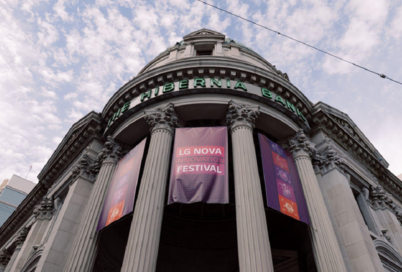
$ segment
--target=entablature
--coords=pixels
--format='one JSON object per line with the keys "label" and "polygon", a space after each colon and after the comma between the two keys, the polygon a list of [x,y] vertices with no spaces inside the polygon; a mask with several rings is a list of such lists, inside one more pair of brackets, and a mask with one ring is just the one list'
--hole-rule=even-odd
{"label": "entablature", "polygon": [[[153,88],[162,88],[164,84],[185,79],[206,78],[215,78],[237,80],[257,86],[260,88],[264,87],[279,95],[291,103],[300,110],[307,120],[311,120],[312,103],[294,86],[288,81],[264,69],[249,65],[248,63],[240,60],[234,60],[223,57],[212,57],[210,58],[188,59],[169,64],[163,67],[159,67],[144,74],[138,77],[121,88],[109,101],[102,113],[102,117],[106,123],[125,103],[130,101]],[[163,99],[161,95],[159,99]]]}

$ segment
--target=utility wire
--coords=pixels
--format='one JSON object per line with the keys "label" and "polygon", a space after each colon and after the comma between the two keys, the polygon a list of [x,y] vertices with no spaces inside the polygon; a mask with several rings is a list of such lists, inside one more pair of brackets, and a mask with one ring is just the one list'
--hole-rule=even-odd
{"label": "utility wire", "polygon": [[297,39],[291,37],[278,31],[274,30],[263,25],[257,23],[248,19],[235,14],[223,9],[216,6],[200,0],[196,0],[198,1],[206,5],[207,5],[224,12],[253,24],[275,33],[289,39],[302,44],[306,46],[314,49],[328,55],[337,59],[353,65],[366,71],[377,75],[381,77],[382,78],[387,79],[398,84],[402,85],[402,83],[396,80],[390,78],[383,74],[374,71],[352,62],[344,59],[326,51],[306,43]]}

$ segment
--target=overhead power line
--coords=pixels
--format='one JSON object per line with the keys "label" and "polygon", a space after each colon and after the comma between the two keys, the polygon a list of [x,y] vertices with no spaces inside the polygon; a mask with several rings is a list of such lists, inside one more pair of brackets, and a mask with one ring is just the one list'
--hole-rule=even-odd
{"label": "overhead power line", "polygon": [[275,33],[289,39],[321,52],[335,58],[339,60],[353,65],[368,72],[375,74],[381,77],[382,78],[387,79],[398,84],[402,85],[402,83],[387,76],[381,73],[379,73],[347,60],[321,49],[294,38],[275,30],[265,26],[243,17],[216,6],[200,0],[196,0],[204,4],[212,7],[226,13],[241,19],[255,25],[263,28],[267,30]]}

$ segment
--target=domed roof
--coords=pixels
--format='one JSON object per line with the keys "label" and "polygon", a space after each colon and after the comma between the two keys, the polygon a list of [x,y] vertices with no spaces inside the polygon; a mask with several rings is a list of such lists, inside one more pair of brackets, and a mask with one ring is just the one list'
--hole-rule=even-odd
{"label": "domed roof", "polygon": [[[149,63],[141,70],[139,74],[145,72],[150,69],[166,64],[174,60],[182,59],[192,57],[199,57],[199,55],[192,55],[191,50],[185,54],[178,54],[176,58],[175,57],[166,59],[165,55],[167,55],[172,51],[177,50],[184,53],[184,48],[190,45],[193,46],[197,50],[210,50],[213,48],[213,44],[219,43],[223,46],[224,51],[217,52],[216,56],[214,52],[213,56],[224,57],[231,57],[235,59],[244,61],[256,66],[263,68],[283,78],[288,81],[290,81],[288,75],[279,70],[273,65],[252,49],[244,44],[227,37],[223,34],[213,30],[202,28],[184,36],[182,40],[169,47],[158,55],[154,60]],[[238,48],[231,51],[231,47]]]}

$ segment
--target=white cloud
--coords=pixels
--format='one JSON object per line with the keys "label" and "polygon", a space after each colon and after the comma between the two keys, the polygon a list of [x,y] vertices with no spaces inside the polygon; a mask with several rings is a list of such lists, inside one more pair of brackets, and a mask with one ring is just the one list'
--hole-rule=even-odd
{"label": "white cloud", "polygon": [[[168,47],[181,40],[184,35],[204,27],[219,31],[257,51],[284,72],[288,73],[292,82],[313,102],[322,100],[337,108],[344,109],[378,147],[395,171],[402,170],[391,165],[402,165],[401,160],[392,154],[392,150],[402,149],[402,144],[387,135],[373,132],[378,127],[388,134],[392,134],[392,124],[401,118],[398,101],[402,101],[401,93],[396,85],[349,65],[327,57],[309,48],[238,19],[193,0],[171,0],[150,2],[121,0],[117,1],[100,0],[93,4],[59,0],[55,2],[29,1],[0,2],[0,94],[3,98],[0,102],[0,130],[4,132],[0,144],[1,177],[10,177],[13,173],[25,176],[28,165],[34,165],[30,177],[34,179],[72,124],[92,110],[101,111],[107,101],[121,86],[138,73],[143,66]],[[233,0],[229,1],[208,1],[223,8],[316,46],[400,79],[402,74],[399,68],[402,58],[398,49],[402,46],[402,7],[400,3],[388,1],[357,1],[298,0],[286,1],[272,0],[265,2],[258,0],[248,1]],[[392,141],[394,148],[384,144]]]}
{"label": "white cloud", "polygon": [[64,0],[58,0],[56,4],[54,5],[53,9],[58,17],[59,17],[64,21],[71,21],[73,20],[72,16],[69,16],[65,9],[65,5],[66,1]]}

